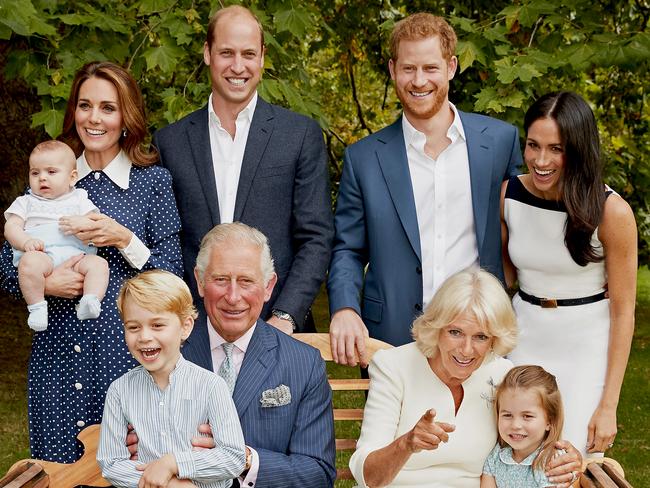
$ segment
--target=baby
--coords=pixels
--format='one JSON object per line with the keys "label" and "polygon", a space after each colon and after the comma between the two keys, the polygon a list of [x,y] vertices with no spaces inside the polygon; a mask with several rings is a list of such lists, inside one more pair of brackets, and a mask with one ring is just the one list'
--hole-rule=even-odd
{"label": "baby", "polygon": [[65,235],[59,230],[59,218],[69,215],[84,215],[98,210],[89,199],[86,190],[74,188],[77,177],[76,159],[72,149],[62,142],[51,140],[39,144],[33,149],[29,159],[29,193],[16,199],[5,212],[4,236],[14,249],[14,264],[18,269],[19,285],[29,310],[28,326],[38,332],[46,330],[48,325],[48,309],[44,296],[45,278],[52,273],[54,268],[73,256],[86,254],[72,269],[84,276],[83,295],[77,307],[77,317],[81,320],[97,318],[101,312],[101,302],[108,286],[109,272],[107,261],[96,255],[96,248],[84,245],[77,237]]}

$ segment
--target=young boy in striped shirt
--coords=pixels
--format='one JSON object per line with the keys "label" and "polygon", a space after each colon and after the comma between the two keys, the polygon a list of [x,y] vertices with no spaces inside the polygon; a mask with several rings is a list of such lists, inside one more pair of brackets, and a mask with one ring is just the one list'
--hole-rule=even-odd
{"label": "young boy in striped shirt", "polygon": [[[245,445],[237,413],[226,383],[216,374],[185,360],[180,353],[181,344],[190,334],[197,314],[187,285],[177,276],[162,270],[146,271],[124,282],[117,299],[117,305],[125,327],[125,340],[130,353],[141,364],[110,384],[105,403],[97,460],[105,478],[115,486],[133,487],[142,486],[171,486],[191,483],[201,487],[225,488],[245,469]],[[211,424],[217,447],[208,450],[192,451],[191,438],[200,435],[196,427],[206,423]],[[124,441],[128,423],[133,426],[139,437],[138,460],[132,460]]]}

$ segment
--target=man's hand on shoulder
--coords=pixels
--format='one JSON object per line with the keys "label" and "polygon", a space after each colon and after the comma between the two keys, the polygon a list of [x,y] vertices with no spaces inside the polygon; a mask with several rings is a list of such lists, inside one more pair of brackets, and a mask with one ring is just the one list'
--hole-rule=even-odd
{"label": "man's hand on shoulder", "polygon": [[368,330],[361,318],[352,308],[345,308],[336,312],[332,317],[330,325],[330,339],[333,359],[336,363],[351,366],[357,366],[357,352],[358,354],[358,363],[363,367],[367,367],[368,363],[366,352],[366,340],[369,336]]}

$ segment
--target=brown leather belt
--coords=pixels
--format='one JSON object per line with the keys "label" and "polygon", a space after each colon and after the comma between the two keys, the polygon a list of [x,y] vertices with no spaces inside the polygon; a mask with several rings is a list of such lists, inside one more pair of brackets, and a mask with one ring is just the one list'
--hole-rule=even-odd
{"label": "brown leather belt", "polygon": [[606,298],[607,291],[606,290],[595,295],[580,298],[560,299],[541,298],[528,294],[521,290],[519,290],[519,296],[526,302],[545,308],[556,308],[562,306],[572,306],[588,304],[600,301]]}

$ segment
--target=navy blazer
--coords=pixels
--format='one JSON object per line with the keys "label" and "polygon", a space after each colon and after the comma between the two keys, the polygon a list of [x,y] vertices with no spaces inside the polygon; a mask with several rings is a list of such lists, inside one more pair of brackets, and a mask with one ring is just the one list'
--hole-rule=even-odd
{"label": "navy blazer", "polygon": [[[233,398],[240,420],[246,444],[256,450],[260,460],[256,488],[287,487],[332,487],[336,478],[334,428],[331,390],[328,383],[324,363],[318,350],[294,339],[263,321],[258,320],[236,381]],[[260,401],[263,391],[277,387],[282,384],[289,386],[292,401],[287,405],[278,407],[262,407]],[[185,358],[212,371],[211,356],[203,354],[186,343],[182,350]],[[207,329],[206,313],[200,309],[200,315],[194,328]]]}
{"label": "navy blazer", "polygon": [[[400,116],[395,123],[347,148],[335,217],[335,238],[327,287],[331,314],[346,307],[356,310],[369,330],[370,336],[398,346],[411,341],[411,324],[423,307],[421,253],[417,216]],[[500,220],[500,191],[502,182],[517,173],[522,161],[517,129],[510,124],[482,115],[459,112],[466,138],[468,152],[473,210],[480,266],[503,280]]]}
{"label": "navy blazer", "polygon": [[[333,229],[327,156],[321,129],[312,119],[268,103],[258,96],[244,153],[234,212],[234,221],[240,221],[263,232],[268,238],[278,278],[272,297],[265,306],[260,317],[268,318],[273,308],[288,312],[297,321],[298,331],[303,331],[304,319],[325,277],[330,257]],[[160,154],[160,163],[172,173],[173,188],[182,223],[181,240],[186,280],[196,301],[200,301],[193,272],[201,240],[205,234],[220,222],[219,208],[208,127],[208,105],[176,122],[154,133],[153,142]]]}

